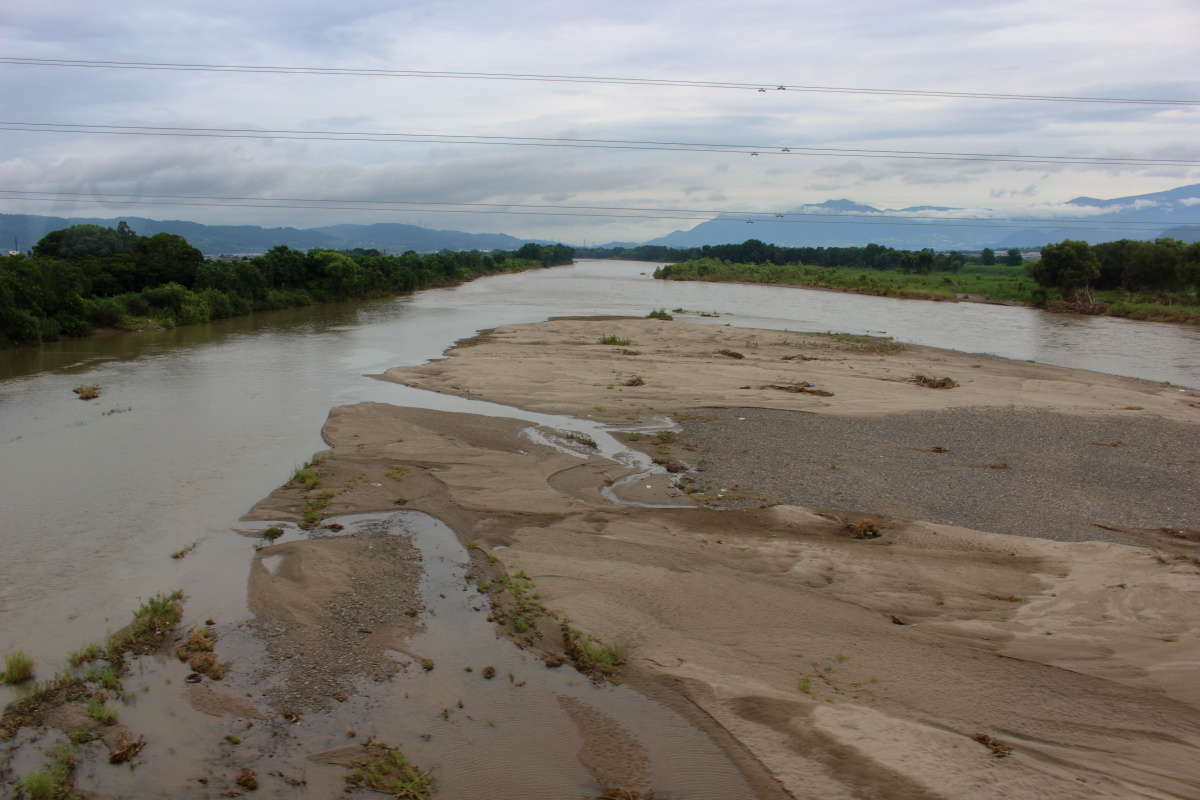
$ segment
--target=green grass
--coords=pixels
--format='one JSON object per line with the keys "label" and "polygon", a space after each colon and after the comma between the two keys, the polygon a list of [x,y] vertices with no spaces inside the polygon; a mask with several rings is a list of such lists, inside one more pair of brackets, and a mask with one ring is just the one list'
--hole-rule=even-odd
{"label": "green grass", "polygon": [[566,653],[580,672],[614,683],[619,683],[619,669],[625,663],[626,655],[625,650],[621,645],[605,644],[563,622],[562,631]]}
{"label": "green grass", "polygon": [[107,644],[107,656],[110,661],[119,661],[125,653],[131,651],[146,652],[162,644],[168,634],[178,623],[182,614],[181,604],[182,592],[177,591],[168,595],[155,595],[145,602],[135,611],[133,620],[129,625],[109,636]]}
{"label": "green grass", "polygon": [[283,535],[284,531],[280,528],[276,526],[266,528],[262,531],[261,536],[269,541],[274,541],[278,538]]}
{"label": "green grass", "polygon": [[657,319],[666,321],[670,321],[675,318],[663,308],[655,309],[648,313],[647,318]]}
{"label": "green grass", "polygon": [[599,344],[625,347],[633,344],[632,340],[620,337],[614,334],[607,334],[598,340]]}
{"label": "green grass", "polygon": [[34,671],[34,663],[32,657],[23,651],[17,650],[8,654],[5,659],[3,672],[0,676],[3,683],[12,685],[24,682],[32,678]]}
{"label": "green grass", "polygon": [[344,779],[349,788],[364,788],[390,795],[399,800],[428,800],[436,788],[436,781],[429,772],[420,769],[407,760],[398,749],[380,745],[373,747],[377,754],[367,760],[355,763],[353,771]]}
{"label": "green grass", "polygon": [[538,619],[546,615],[547,611],[540,601],[540,597],[532,580],[521,570],[511,575],[507,574],[501,576],[494,581],[492,586],[502,588],[509,596],[509,602],[504,603],[503,607],[494,611],[494,617],[507,626],[513,634],[525,634],[535,629]]}
{"label": "green grass", "polygon": [[[967,299],[1038,306],[1044,294],[1022,266],[967,264],[958,272],[933,272],[926,274],[906,274],[898,271],[845,267],[729,263],[707,257],[673,265],[668,279],[722,282],[742,282],[811,287],[898,298],[955,301],[966,295]],[[1094,292],[1106,315],[1146,320],[1200,324],[1200,304],[1195,293],[1133,293],[1122,290]]]}
{"label": "green grass", "polygon": [[292,481],[302,484],[306,491],[314,489],[320,483],[320,477],[314,470],[302,467],[297,469],[292,476]]}
{"label": "green grass", "polygon": [[102,725],[112,725],[116,723],[117,719],[117,715],[115,710],[109,707],[98,697],[93,696],[87,702],[87,713],[89,717]]}
{"label": "green grass", "polygon": [[68,660],[72,667],[78,667],[85,663],[93,661],[101,657],[104,652],[97,644],[93,643],[73,652],[68,655]]}

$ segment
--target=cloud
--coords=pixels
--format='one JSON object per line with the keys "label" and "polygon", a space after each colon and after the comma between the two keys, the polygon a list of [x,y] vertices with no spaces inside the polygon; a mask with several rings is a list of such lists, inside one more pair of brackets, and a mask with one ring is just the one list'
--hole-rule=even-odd
{"label": "cloud", "polygon": [[[810,1],[756,0],[734,7],[713,2],[566,4],[357,0],[334,4],[309,0],[130,2],[110,8],[66,0],[52,4],[12,0],[0,14],[7,54],[45,57],[662,77],[672,79],[1058,94],[1169,97],[1199,97],[1194,42],[1200,11],[1192,0],[1147,0],[1136,7],[1114,0],[986,0],[966,6],[942,0],[913,0],[899,16],[886,0],[853,0],[835,7]],[[0,65],[0,101],[7,119],[34,121],[591,138],[950,152],[1084,155],[1200,161],[1199,108],[1145,105],[1109,105],[540,82],[78,69]],[[1162,190],[1197,177],[1193,166],[1078,166],[768,154],[758,158],[727,154],[593,149],[84,136],[0,131],[0,188],[109,193],[234,196],[678,207],[697,201],[739,209],[782,209],[844,196],[882,207],[932,205],[1020,207],[1036,197],[1121,196]],[[680,227],[675,222],[396,212],[443,227],[628,239]],[[313,224],[393,218],[377,211],[173,207],[174,213],[208,221]],[[0,211],[38,213],[49,204],[4,199]],[[82,200],[54,208],[98,209]],[[150,217],[165,207],[149,202],[140,207]]]}

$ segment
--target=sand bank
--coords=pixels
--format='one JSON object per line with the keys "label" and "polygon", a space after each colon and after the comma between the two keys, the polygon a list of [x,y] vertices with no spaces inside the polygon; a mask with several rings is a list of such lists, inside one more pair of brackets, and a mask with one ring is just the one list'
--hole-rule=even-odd
{"label": "sand bank", "polygon": [[[858,526],[874,509],[822,514],[802,507],[654,509],[600,503],[594,487],[621,474],[617,466],[594,457],[587,462],[522,437],[523,423],[363,403],[333,410],[323,433],[331,448],[321,464],[331,476],[367,473],[367,478],[330,500],[329,514],[396,506],[397,501],[441,518],[509,570],[528,573],[548,607],[588,633],[628,648],[628,676],[639,685],[683,696],[755,777],[760,797],[776,787],[798,798],[1103,798],[1200,796],[1200,629],[1195,618],[1200,582],[1194,557],[1107,542],[1059,542],[880,515]],[[388,379],[538,410],[633,421],[649,414],[718,406],[748,406],[846,416],[961,408],[1015,408],[1095,418],[1139,414],[1190,426],[1199,416],[1196,394],[1145,382],[920,348],[895,351],[877,343],[676,323],[562,320],[493,331],[431,365],[389,371]],[[303,505],[295,487],[277,493],[255,511],[262,516],[298,515]],[[908,382],[914,374],[955,378],[959,388],[935,391]],[[688,462],[684,440],[652,445]],[[707,453],[709,461],[754,459],[754,453]],[[815,395],[770,387],[801,385],[833,394]],[[628,345],[597,345],[604,334],[632,340]],[[556,641],[529,637],[529,645],[553,651]]]}

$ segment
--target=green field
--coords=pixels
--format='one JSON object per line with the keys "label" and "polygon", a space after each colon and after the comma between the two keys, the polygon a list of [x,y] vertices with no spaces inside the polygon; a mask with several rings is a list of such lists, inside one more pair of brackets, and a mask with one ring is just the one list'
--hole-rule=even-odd
{"label": "green field", "polygon": [[[1071,310],[1056,303],[1053,294],[1048,298],[1021,266],[967,264],[958,272],[935,272],[915,274],[865,268],[733,263],[707,258],[673,264],[655,270],[655,277],[672,280],[756,283],[810,287],[897,298],[943,301],[971,301],[1049,307],[1053,310]],[[1098,307],[1103,314],[1146,320],[1200,324],[1200,306],[1196,298],[1185,293],[1142,294],[1111,290],[1094,292]]]}

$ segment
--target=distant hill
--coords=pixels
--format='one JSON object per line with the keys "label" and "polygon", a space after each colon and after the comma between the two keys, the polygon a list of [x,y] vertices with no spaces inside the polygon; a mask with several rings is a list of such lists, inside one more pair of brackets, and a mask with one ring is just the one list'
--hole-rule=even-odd
{"label": "distant hill", "polygon": [[[1156,193],[1107,199],[1077,197],[1066,204],[1084,210],[1100,209],[1080,218],[1090,221],[1085,226],[1070,218],[1056,218],[1052,229],[1045,223],[1026,228],[1016,219],[1004,227],[973,225],[966,221],[904,219],[897,216],[956,210],[945,206],[916,206],[900,209],[881,209],[842,199],[797,207],[786,213],[808,215],[801,219],[781,219],[724,215],[691,228],[654,239],[646,244],[686,248],[743,241],[752,238],[782,246],[861,246],[872,242],[904,249],[932,248],[937,250],[994,248],[1001,249],[1034,247],[1067,239],[1081,239],[1094,243],[1125,238],[1152,239],[1171,234],[1166,230],[1200,226],[1200,183]],[[1097,225],[1096,220],[1118,223],[1162,221],[1162,228]],[[863,214],[867,218],[846,215]]]}
{"label": "distant hill", "polygon": [[1190,226],[1181,226],[1167,229],[1163,232],[1163,236],[1177,239],[1187,242],[1200,242],[1200,225],[1192,225]]}
{"label": "distant hill", "polygon": [[497,249],[513,250],[530,241],[547,245],[547,240],[520,239],[504,234],[476,234],[453,230],[439,230],[397,223],[381,223],[366,225],[347,224],[303,229],[289,227],[267,228],[256,226],[218,226],[180,220],[157,220],[137,217],[97,218],[69,218],[46,216],[0,214],[0,249],[6,251],[11,248],[27,251],[48,232],[79,224],[93,224],[115,227],[120,220],[127,221],[134,231],[142,235],[168,233],[180,235],[206,254],[249,254],[262,253],[277,245],[283,244],[299,250],[373,248],[385,252],[400,253],[411,249],[421,253],[443,250]]}

